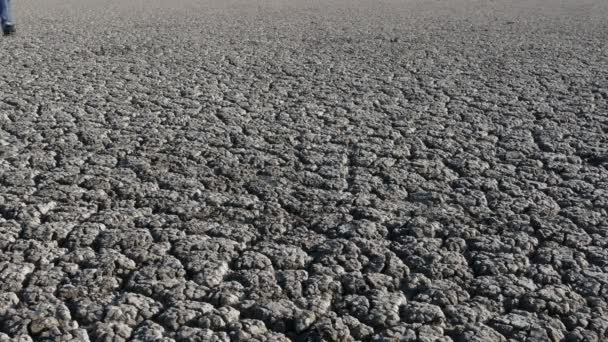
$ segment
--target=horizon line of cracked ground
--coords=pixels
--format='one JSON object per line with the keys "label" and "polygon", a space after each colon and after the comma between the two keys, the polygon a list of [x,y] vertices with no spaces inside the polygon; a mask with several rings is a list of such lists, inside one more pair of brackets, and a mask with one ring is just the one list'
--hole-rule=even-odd
{"label": "horizon line of cracked ground", "polygon": [[547,1],[511,1],[512,6],[456,0],[449,4],[422,2],[359,2],[355,9],[342,0],[305,6],[296,2],[232,2],[233,6],[189,0],[139,7],[138,2],[104,4],[53,0],[43,6],[24,0],[19,37],[1,40],[0,47],[10,55],[0,71],[0,341],[505,341],[607,341],[608,329],[608,54],[601,44],[608,31],[601,21],[608,8],[601,2],[551,4]]}

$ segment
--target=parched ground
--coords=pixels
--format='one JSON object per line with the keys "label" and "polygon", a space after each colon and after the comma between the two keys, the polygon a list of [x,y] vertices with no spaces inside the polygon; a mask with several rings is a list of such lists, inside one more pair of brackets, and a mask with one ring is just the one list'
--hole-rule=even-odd
{"label": "parched ground", "polygon": [[479,341],[608,341],[608,1],[588,0],[269,1],[139,0],[14,0],[19,35],[0,41],[0,341]]}

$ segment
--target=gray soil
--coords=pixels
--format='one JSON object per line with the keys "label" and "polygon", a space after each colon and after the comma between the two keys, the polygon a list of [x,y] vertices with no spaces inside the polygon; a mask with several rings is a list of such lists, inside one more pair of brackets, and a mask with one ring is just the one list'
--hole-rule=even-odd
{"label": "gray soil", "polygon": [[607,0],[432,0],[232,1],[182,0],[24,0],[15,1],[18,35],[0,41],[0,342],[51,341],[576,341],[608,341],[608,6]]}

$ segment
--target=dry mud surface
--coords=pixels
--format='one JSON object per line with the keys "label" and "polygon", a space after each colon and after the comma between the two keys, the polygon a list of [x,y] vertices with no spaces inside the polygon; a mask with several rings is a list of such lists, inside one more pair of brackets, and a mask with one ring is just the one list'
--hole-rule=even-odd
{"label": "dry mud surface", "polygon": [[161,1],[15,0],[19,35],[0,42],[0,341],[590,341],[608,341],[608,94],[607,1],[288,1]]}

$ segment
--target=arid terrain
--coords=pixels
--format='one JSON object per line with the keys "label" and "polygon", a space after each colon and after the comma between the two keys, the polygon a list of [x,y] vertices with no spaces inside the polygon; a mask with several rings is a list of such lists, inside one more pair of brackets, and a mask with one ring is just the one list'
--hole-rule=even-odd
{"label": "arid terrain", "polygon": [[608,1],[598,0],[309,0],[168,0],[13,0],[18,35],[0,39],[0,342],[53,341],[216,341],[597,342],[608,340]]}

